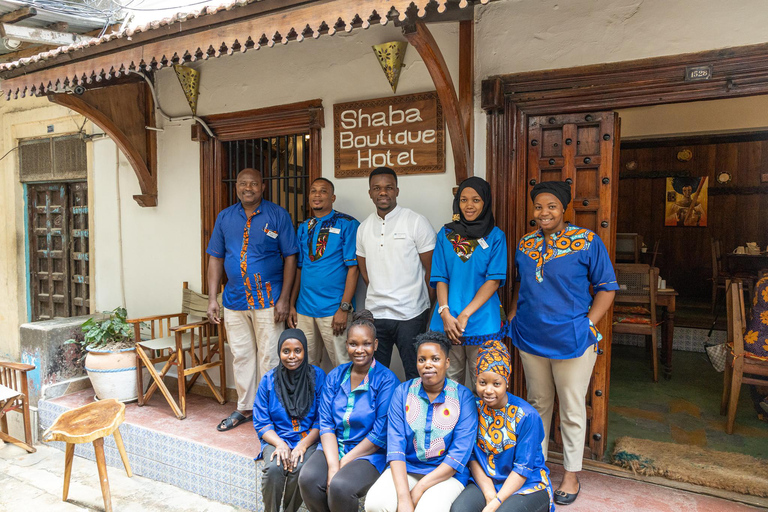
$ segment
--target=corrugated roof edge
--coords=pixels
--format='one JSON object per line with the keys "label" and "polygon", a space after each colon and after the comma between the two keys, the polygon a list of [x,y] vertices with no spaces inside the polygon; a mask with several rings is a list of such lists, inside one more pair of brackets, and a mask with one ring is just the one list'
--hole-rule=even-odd
{"label": "corrugated roof edge", "polygon": [[170,17],[157,20],[135,27],[127,28],[120,32],[111,33],[98,38],[93,38],[82,42],[56,48],[31,57],[23,58],[13,62],[0,64],[0,72],[12,70],[36,62],[53,58],[64,53],[71,53],[83,48],[99,45],[112,40],[127,37],[131,37],[136,34],[156,29],[165,26],[201,17],[215,14],[222,11],[226,11],[260,1],[262,0],[237,0],[213,7],[207,6],[187,14],[177,13]]}

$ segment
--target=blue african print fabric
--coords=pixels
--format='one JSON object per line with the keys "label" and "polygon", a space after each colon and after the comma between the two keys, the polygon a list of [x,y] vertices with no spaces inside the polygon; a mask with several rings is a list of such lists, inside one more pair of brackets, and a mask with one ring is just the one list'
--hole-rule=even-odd
{"label": "blue african print fabric", "polygon": [[477,411],[473,395],[469,389],[449,379],[445,380],[443,391],[431,402],[423,387],[421,379],[417,378],[399,385],[393,395],[388,414],[387,443],[387,461],[405,461],[407,472],[418,474],[428,474],[442,463],[446,463],[457,472],[452,476],[465,485],[469,475],[468,464],[477,427]]}
{"label": "blue african print fabric", "polygon": [[550,499],[550,511],[554,512],[553,493],[541,445],[544,438],[543,424],[539,415],[533,407],[522,399],[507,392],[508,404],[500,409],[494,409],[487,406],[481,399],[477,399],[478,417],[479,424],[472,459],[477,461],[493,482],[497,493],[512,472],[519,474],[527,480],[515,494],[524,495],[546,489]]}
{"label": "blue african print fabric", "polygon": [[754,289],[753,304],[744,334],[744,348],[750,357],[763,360],[768,362],[768,277],[764,277],[757,282]]}

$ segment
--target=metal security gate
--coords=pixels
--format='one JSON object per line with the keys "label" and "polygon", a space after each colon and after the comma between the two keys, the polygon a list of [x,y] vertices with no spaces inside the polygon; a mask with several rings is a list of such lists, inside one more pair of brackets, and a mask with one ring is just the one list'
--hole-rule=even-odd
{"label": "metal security gate", "polygon": [[253,168],[261,171],[266,187],[264,193],[264,198],[281,206],[289,212],[296,227],[308,217],[307,197],[309,174],[307,162],[309,161],[309,145],[305,134],[295,134],[284,136],[231,141],[223,143],[226,163],[222,178],[226,196],[224,207],[237,203],[236,183],[238,173],[245,168]]}
{"label": "metal security gate", "polygon": [[28,199],[29,247],[32,321],[44,320],[90,314],[89,273],[89,243],[87,189],[87,182],[57,182],[57,183],[27,184]]}

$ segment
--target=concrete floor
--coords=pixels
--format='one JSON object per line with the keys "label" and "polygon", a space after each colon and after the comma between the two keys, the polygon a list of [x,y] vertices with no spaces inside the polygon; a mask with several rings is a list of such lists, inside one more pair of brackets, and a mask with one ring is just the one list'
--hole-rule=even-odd
{"label": "concrete floor", "polygon": [[[0,511],[54,511],[103,510],[103,503],[98,482],[97,470],[94,462],[78,457],[74,461],[69,499],[66,503],[61,501],[63,481],[64,454],[60,451],[44,445],[37,445],[37,453],[29,454],[12,445],[6,445],[0,449]],[[582,492],[578,500],[571,506],[557,508],[571,512],[753,512],[760,509],[720,499],[672,489],[651,484],[586,471],[581,473]],[[216,502],[167,484],[136,476],[128,478],[124,471],[109,467],[108,472],[114,511],[179,511],[218,512],[243,510]],[[559,482],[563,467],[554,465],[552,469],[553,481]]]}
{"label": "concrete floor", "polygon": [[[13,445],[7,444],[0,448],[0,511],[57,512],[70,512],[86,510],[104,510],[96,463],[79,457],[74,459],[68,501],[62,502],[64,455],[61,451],[44,445],[38,445],[36,453],[31,454]],[[155,510],[169,511],[224,512],[237,511],[242,509],[213,501],[173,486],[137,476],[128,479],[125,471],[110,467],[108,471],[113,510],[141,512]]]}

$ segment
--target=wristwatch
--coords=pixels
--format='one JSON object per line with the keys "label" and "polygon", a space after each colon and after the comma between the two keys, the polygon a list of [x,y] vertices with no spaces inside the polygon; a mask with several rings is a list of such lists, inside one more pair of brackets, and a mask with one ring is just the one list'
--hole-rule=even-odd
{"label": "wristwatch", "polygon": [[439,306],[437,311],[440,316],[443,311],[444,310],[449,308],[449,306],[447,305],[441,305],[443,306]]}
{"label": "wristwatch", "polygon": [[351,304],[347,302],[342,302],[340,305],[340,309],[345,312],[353,311],[351,310],[353,309]]}

